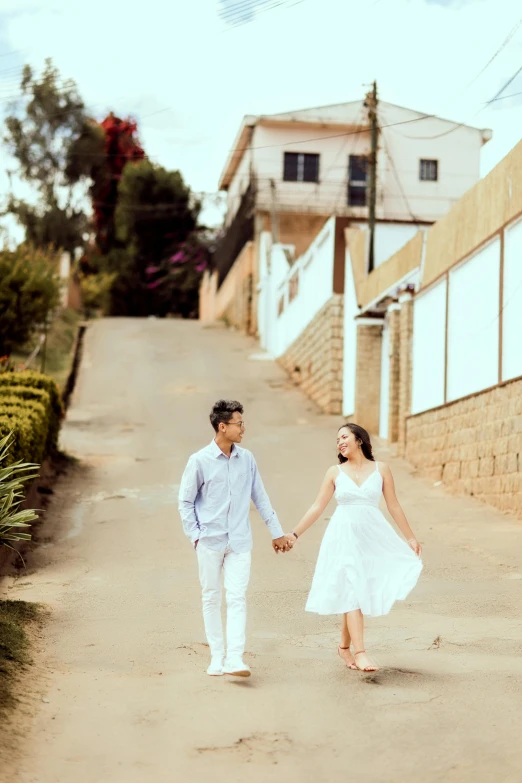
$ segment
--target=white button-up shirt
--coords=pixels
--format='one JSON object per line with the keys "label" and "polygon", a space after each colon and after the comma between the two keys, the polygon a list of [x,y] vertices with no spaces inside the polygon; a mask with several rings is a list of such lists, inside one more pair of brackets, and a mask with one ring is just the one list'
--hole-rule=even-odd
{"label": "white button-up shirt", "polygon": [[179,509],[185,533],[193,543],[198,539],[211,549],[224,552],[228,545],[235,552],[240,553],[252,550],[252,538],[249,519],[250,500],[252,500],[274,539],[284,535],[281,525],[267,495],[252,452],[233,444],[230,459],[223,453],[216,442],[212,443],[190,457],[183,475],[179,492]]}

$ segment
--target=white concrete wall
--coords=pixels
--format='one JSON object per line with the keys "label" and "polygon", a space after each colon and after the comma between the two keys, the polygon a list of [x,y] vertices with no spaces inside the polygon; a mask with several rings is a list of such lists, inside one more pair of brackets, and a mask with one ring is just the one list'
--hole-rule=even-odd
{"label": "white concrete wall", "polygon": [[444,404],[445,352],[446,292],[446,278],[415,298],[413,306],[412,385],[412,413],[418,413]]}
{"label": "white concrete wall", "polygon": [[[380,141],[380,153],[383,170],[381,174],[382,198],[381,208],[383,216],[394,218],[409,216],[430,220],[435,220],[446,214],[451,207],[480,177],[480,151],[483,143],[481,133],[473,128],[453,126],[438,118],[428,118],[419,120],[416,112],[381,102],[379,112],[383,128]],[[439,160],[439,182],[422,182],[419,177],[419,163],[421,158]]]}
{"label": "white concrete wall", "polygon": [[522,220],[507,228],[505,234],[504,259],[503,312],[503,347],[502,380],[508,380],[522,375],[522,349],[521,345],[522,327]]}
{"label": "white concrete wall", "polygon": [[[347,208],[347,183],[349,154],[364,155],[370,152],[369,131],[353,132],[367,121],[362,101],[330,108],[321,119],[326,123],[338,122],[345,125],[318,125],[319,110],[297,112],[277,125],[256,124],[252,138],[252,150],[245,153],[229,189],[229,220],[235,212],[248,178],[251,157],[259,189],[258,204],[261,209],[270,209],[272,201],[270,179],[276,182],[278,207],[282,210],[326,214],[350,214],[356,217],[367,217],[367,208]],[[421,119],[417,112],[381,102],[379,109],[381,120],[383,127],[380,137],[378,155],[378,191],[377,216],[384,219],[433,221],[439,218],[479,179],[481,134],[478,130],[456,126],[435,118]],[[283,182],[283,163],[285,151],[320,154],[319,183]],[[419,162],[421,158],[439,160],[439,182],[424,182],[419,180]],[[310,123],[315,111],[317,124]],[[388,257],[384,248],[381,257]]]}
{"label": "white concrete wall", "polygon": [[500,241],[498,237],[462,264],[451,270],[449,276],[447,381],[447,400],[451,401],[494,385],[498,382],[499,287],[500,265]]}
{"label": "white concrete wall", "polygon": [[[335,218],[329,220],[305,253],[290,266],[284,251],[286,247],[278,243],[270,247],[270,235],[265,233],[261,235],[260,250],[261,277],[258,288],[259,298],[258,310],[260,339],[262,347],[275,357],[281,356],[297,338],[333,294],[333,276],[335,233]],[[299,275],[298,294],[291,302],[289,299],[289,282],[295,274]],[[281,298],[284,302],[284,310],[280,315],[278,311]]]}
{"label": "white concrete wall", "polygon": [[[501,241],[499,235],[449,272],[448,311],[446,315],[446,277],[416,296],[414,302],[412,366],[412,413],[415,414],[444,404],[445,331],[447,318],[447,403],[494,386],[498,383],[522,376],[522,352],[520,345],[522,330],[522,219],[505,228],[504,235],[504,258],[502,308],[500,308],[500,257]],[[502,320],[502,348],[501,377],[499,377],[499,333]]]}
{"label": "white concrete wall", "polygon": [[[277,302],[283,295],[285,299],[284,312],[277,318],[277,340],[274,344],[274,356],[280,356],[295,341],[333,294],[333,280],[335,233],[335,218],[331,218],[305,252],[289,269],[277,292]],[[298,294],[293,301],[289,301],[289,281],[295,274],[299,275]]]}
{"label": "white concrete wall", "polygon": [[387,260],[409,241],[419,231],[421,227],[415,224],[393,223],[378,223],[375,230],[374,261],[375,269]]}

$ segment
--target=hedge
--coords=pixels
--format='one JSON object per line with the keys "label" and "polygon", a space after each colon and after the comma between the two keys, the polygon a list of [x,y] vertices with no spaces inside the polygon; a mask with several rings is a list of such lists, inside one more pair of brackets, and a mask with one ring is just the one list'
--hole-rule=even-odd
{"label": "hedge", "polygon": [[61,420],[63,416],[63,407],[59,391],[53,379],[48,376],[32,371],[0,373],[0,438],[12,431],[16,437],[10,455],[10,461],[22,460],[29,462],[41,463],[43,459],[56,451]]}

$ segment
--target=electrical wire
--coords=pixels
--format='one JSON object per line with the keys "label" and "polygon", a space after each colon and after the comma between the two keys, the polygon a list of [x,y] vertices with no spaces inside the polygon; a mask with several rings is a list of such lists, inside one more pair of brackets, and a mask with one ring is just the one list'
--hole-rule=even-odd
{"label": "electrical wire", "polygon": [[401,181],[398,174],[393,157],[390,152],[386,137],[383,133],[382,135],[384,149],[389,161],[397,183],[405,204],[407,210],[414,223],[420,222],[418,218],[411,209],[410,204],[405,192]]}
{"label": "electrical wire", "polygon": [[500,96],[504,91],[516,78],[522,71],[522,65],[517,70],[508,80],[502,87],[495,95],[495,96],[486,103],[486,106],[490,104],[499,99]]}
{"label": "electrical wire", "polygon": [[472,80],[466,85],[465,89],[468,89],[471,85],[475,83],[486,70],[509,43],[522,24],[522,17],[510,31],[499,48],[497,50],[490,59]]}
{"label": "electrical wire", "polygon": [[[262,4],[257,0],[246,0],[240,3],[234,8],[228,9],[225,13],[220,15],[223,21],[231,28],[247,24],[260,14],[282,6],[288,6],[289,0],[266,0]],[[298,0],[298,2],[294,2],[289,5],[297,5],[304,0]],[[244,18],[246,13],[249,18]],[[268,2],[272,3],[267,6]]]}

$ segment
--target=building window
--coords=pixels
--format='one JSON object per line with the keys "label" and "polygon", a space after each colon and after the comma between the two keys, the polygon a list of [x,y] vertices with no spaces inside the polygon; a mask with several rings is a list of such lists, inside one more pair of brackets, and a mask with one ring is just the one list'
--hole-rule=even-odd
{"label": "building window", "polygon": [[368,158],[365,156],[349,155],[349,162],[348,185],[348,205],[353,206],[367,206]]}
{"label": "building window", "polygon": [[319,182],[319,154],[284,152],[284,168],[283,177],[284,181],[303,182]]}
{"label": "building window", "polygon": [[438,160],[422,159],[420,161],[420,181],[438,181]]}

